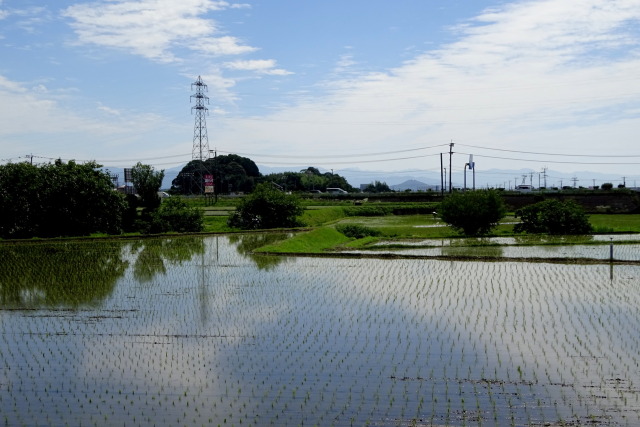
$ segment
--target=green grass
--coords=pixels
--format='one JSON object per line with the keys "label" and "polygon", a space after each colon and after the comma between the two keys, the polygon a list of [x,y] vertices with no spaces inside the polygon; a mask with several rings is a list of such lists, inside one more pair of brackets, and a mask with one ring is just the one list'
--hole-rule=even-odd
{"label": "green grass", "polygon": [[344,209],[341,207],[332,206],[334,207],[325,207],[321,208],[317,207],[310,207],[306,208],[301,218],[302,221],[305,225],[314,227],[316,226],[325,225],[345,217]]}
{"label": "green grass", "polygon": [[[260,251],[296,253],[317,253],[341,247],[357,248],[369,245],[381,240],[425,239],[450,238],[465,237],[453,230],[440,220],[430,215],[389,215],[373,217],[345,217],[342,207],[333,207],[306,209],[304,218],[309,226],[319,227],[309,232],[296,234],[293,238],[276,245],[261,248]],[[640,232],[640,215],[613,215],[599,214],[590,216],[590,220],[596,232]],[[360,239],[351,239],[334,230],[336,224],[351,224],[364,226],[380,231],[381,235],[377,237],[368,237]],[[512,216],[508,216],[503,219],[502,223],[492,231],[491,236],[513,236],[513,224],[506,224],[518,221]],[[576,242],[580,242],[583,236],[576,236]],[[567,239],[563,238],[562,243],[567,245]],[[538,241],[534,239],[533,244]]]}
{"label": "green grass", "polygon": [[255,252],[288,253],[321,253],[327,250],[349,242],[349,238],[340,233],[332,227],[322,227],[306,232],[297,233],[291,238],[282,242],[265,246]]}
{"label": "green grass", "polygon": [[204,215],[204,228],[203,232],[208,233],[218,233],[236,231],[227,225],[228,216],[222,216]]}
{"label": "green grass", "polygon": [[593,214],[589,216],[589,220],[593,227],[595,232],[605,233],[608,232],[640,232],[640,214]]}
{"label": "green grass", "polygon": [[[340,220],[339,224],[356,224],[379,230],[384,238],[412,239],[427,238],[440,238],[457,237],[461,235],[449,227],[439,219],[434,219],[432,215],[409,215],[403,216],[390,215],[379,217],[351,217]],[[496,235],[500,236],[513,234],[513,224],[501,224],[493,230],[492,235]],[[513,218],[507,217],[502,222],[514,222]]]}

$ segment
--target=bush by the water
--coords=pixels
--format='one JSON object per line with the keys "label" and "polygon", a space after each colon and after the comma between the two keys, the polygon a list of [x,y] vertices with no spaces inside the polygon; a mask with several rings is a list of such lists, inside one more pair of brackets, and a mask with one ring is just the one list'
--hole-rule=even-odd
{"label": "bush by the water", "polygon": [[535,234],[545,234],[564,235],[587,234],[591,232],[592,228],[589,222],[588,217],[581,206],[574,202],[569,200],[563,202],[551,199],[540,202],[520,209],[515,212],[516,216],[521,218],[521,223],[514,225],[514,232],[519,233],[523,232]]}
{"label": "bush by the water", "polygon": [[296,227],[302,224],[297,218],[304,212],[300,201],[297,196],[285,193],[275,188],[269,183],[258,184],[253,192],[244,198],[238,205],[234,214],[229,217],[228,224],[231,227],[246,229],[263,229],[289,227]]}
{"label": "bush by the water", "polygon": [[369,206],[364,206],[352,207],[344,208],[345,216],[363,216],[367,217],[374,216],[383,216],[388,215],[392,213],[392,208],[387,206],[367,205]]}
{"label": "bush by the water", "polygon": [[198,232],[203,230],[204,226],[203,211],[194,207],[190,207],[182,200],[178,197],[172,197],[164,199],[158,209],[152,211],[137,221],[137,227],[140,232],[147,233],[184,232]]}
{"label": "bush by the water", "polygon": [[381,234],[380,231],[362,225],[354,224],[340,224],[336,226],[336,230],[348,237],[354,238],[358,239],[370,236],[378,236]]}
{"label": "bush by the water", "polygon": [[446,197],[440,205],[440,215],[441,219],[455,229],[471,236],[487,234],[506,214],[504,203],[500,195],[495,191],[476,190],[478,191],[456,192]]}

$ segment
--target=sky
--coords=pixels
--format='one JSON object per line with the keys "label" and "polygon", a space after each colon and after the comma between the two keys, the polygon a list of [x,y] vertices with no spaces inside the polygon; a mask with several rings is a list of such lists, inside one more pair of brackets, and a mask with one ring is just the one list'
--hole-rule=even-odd
{"label": "sky", "polygon": [[400,2],[373,0],[253,0],[240,2],[205,0],[0,0],[0,164],[19,161],[48,162],[56,159],[97,162],[112,167],[130,167],[139,161],[163,170],[182,165],[193,159],[197,112],[194,82],[200,77],[207,86],[206,143],[219,155],[233,153],[248,157],[264,168],[298,168],[312,166],[340,173],[376,170],[386,174],[440,175],[440,157],[458,185],[472,160],[478,178],[498,184],[518,178],[506,170],[554,171],[555,177],[590,176],[616,183],[640,180],[640,0],[404,0]]}

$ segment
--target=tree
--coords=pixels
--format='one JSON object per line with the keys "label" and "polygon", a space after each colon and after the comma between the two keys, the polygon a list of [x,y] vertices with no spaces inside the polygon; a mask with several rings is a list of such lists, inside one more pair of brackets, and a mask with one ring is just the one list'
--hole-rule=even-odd
{"label": "tree", "polygon": [[270,183],[263,183],[256,186],[255,190],[250,194],[241,200],[234,214],[229,218],[228,222],[229,226],[244,229],[262,229],[299,226],[300,223],[297,218],[303,211],[299,199],[294,195],[287,194],[277,189]]}
{"label": "tree", "polygon": [[152,166],[143,164],[139,162],[132,168],[132,180],[135,189],[140,198],[140,205],[150,210],[155,210],[160,206],[161,200],[158,194],[164,177],[164,170],[156,172]]}
{"label": "tree", "polygon": [[582,207],[576,203],[570,200],[562,202],[554,199],[550,199],[518,209],[515,214],[521,218],[521,223],[514,225],[514,232],[520,233],[523,232],[535,234],[570,235],[577,234],[587,234],[591,232],[592,228]]}
{"label": "tree", "polygon": [[466,235],[474,236],[487,234],[490,230],[496,226],[506,213],[506,211],[503,200],[497,192],[493,190],[486,191],[478,190],[477,191],[459,192],[452,193],[443,200],[440,206],[440,215],[443,221],[449,224],[456,230],[461,231]]}
{"label": "tree", "polygon": [[389,186],[385,182],[381,182],[376,180],[376,181],[367,185],[363,191],[365,192],[374,193],[390,192],[392,191]]}
{"label": "tree", "polygon": [[601,187],[603,191],[604,190],[608,190],[607,191],[612,189],[613,188],[613,184],[611,183],[603,183]]}
{"label": "tree", "polygon": [[55,163],[39,166],[26,163],[9,164],[0,166],[0,219],[0,237],[11,238],[78,236],[99,233],[117,234],[121,232],[122,220],[126,207],[125,196],[115,191],[109,174],[98,169],[101,167],[93,161],[81,165],[69,160],[67,164],[58,159]]}
{"label": "tree", "polygon": [[232,191],[245,192],[249,192],[254,188],[256,180],[261,175],[257,166],[251,159],[233,154],[217,156],[204,161],[193,160],[186,165],[172,182],[172,192],[179,194],[200,194],[203,190],[204,186],[203,181],[203,175],[210,174],[214,176],[216,188],[216,193],[227,193]]}
{"label": "tree", "polygon": [[327,180],[325,184],[325,188],[340,188],[349,192],[354,191],[354,188],[347,182],[346,178],[331,172],[327,172],[323,175]]}
{"label": "tree", "polygon": [[197,232],[202,231],[204,227],[203,220],[203,211],[194,207],[190,207],[182,200],[178,197],[170,197],[163,200],[159,208],[150,215],[150,220],[144,226],[143,232],[148,233],[163,233],[171,231],[176,232]]}

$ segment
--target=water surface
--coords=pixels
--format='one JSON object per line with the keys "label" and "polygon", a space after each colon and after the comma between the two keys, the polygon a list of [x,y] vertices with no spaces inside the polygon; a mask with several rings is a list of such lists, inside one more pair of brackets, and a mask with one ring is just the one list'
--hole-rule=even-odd
{"label": "water surface", "polygon": [[395,260],[257,257],[245,252],[274,237],[267,235],[192,237],[132,241],[5,245],[0,247],[0,413],[8,425],[162,424],[181,425],[255,424],[380,425],[434,424],[461,425],[522,425],[567,422],[576,424],[637,425],[640,421],[639,381],[640,267],[629,265],[573,265],[512,262],[496,263],[403,259]]}

